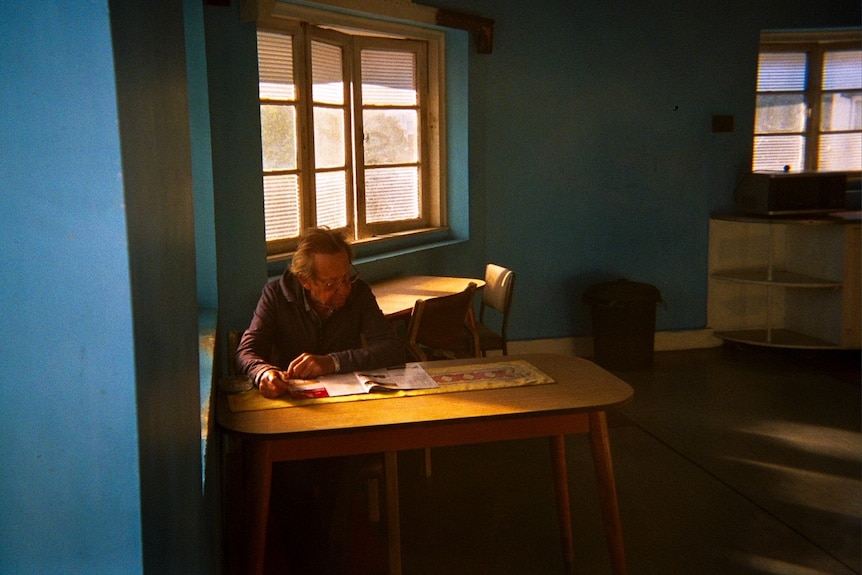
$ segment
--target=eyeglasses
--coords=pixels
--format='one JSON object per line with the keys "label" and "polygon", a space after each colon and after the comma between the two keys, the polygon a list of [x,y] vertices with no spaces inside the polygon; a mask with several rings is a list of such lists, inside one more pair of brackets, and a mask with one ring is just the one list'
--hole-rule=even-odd
{"label": "eyeglasses", "polygon": [[351,270],[348,275],[340,279],[327,281],[328,282],[322,282],[316,278],[315,279],[323,290],[328,291],[334,291],[341,286],[348,287],[352,286],[359,278],[359,271],[351,264]]}

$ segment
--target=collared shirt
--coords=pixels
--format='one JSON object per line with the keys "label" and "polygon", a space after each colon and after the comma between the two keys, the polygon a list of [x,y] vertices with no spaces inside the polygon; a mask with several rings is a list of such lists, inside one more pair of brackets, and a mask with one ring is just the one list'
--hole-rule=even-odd
{"label": "collared shirt", "polygon": [[248,329],[244,333],[237,349],[236,360],[239,371],[248,375],[257,383],[259,376],[268,369],[286,370],[291,361],[303,353],[333,356],[340,372],[375,369],[403,363],[406,358],[406,349],[381,311],[368,284],[360,279],[355,282],[344,306],[324,320],[313,311],[304,289],[298,279],[288,270],[280,278],[265,285]]}

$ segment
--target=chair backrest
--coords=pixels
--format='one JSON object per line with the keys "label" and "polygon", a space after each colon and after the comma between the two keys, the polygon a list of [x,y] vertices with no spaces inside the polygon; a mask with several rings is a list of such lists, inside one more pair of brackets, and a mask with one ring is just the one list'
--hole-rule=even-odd
{"label": "chair backrest", "polygon": [[480,356],[478,340],[473,313],[473,300],[477,285],[471,281],[465,290],[456,294],[424,300],[417,300],[411,314],[407,330],[407,340],[409,348],[420,361],[429,360],[424,348],[445,351],[458,350],[466,332],[471,340],[471,355]]}
{"label": "chair backrest", "polygon": [[485,276],[485,286],[482,293],[482,299],[480,311],[480,323],[484,318],[484,307],[490,307],[503,314],[504,325],[507,320],[510,307],[511,306],[515,275],[513,271],[504,267],[490,263],[486,265]]}

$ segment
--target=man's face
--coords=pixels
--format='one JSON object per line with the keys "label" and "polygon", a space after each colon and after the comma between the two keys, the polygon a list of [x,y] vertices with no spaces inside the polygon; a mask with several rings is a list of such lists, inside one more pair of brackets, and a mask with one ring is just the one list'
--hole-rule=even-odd
{"label": "man's face", "polygon": [[352,289],[353,269],[345,251],[333,254],[314,254],[314,274],[312,278],[301,280],[303,287],[310,293],[312,300],[321,305],[334,309],[338,309],[344,305]]}

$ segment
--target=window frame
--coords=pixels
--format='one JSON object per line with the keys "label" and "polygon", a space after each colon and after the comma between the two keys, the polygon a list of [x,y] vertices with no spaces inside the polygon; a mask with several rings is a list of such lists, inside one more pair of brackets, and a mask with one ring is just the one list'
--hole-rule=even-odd
{"label": "window frame", "polygon": [[[309,115],[313,113],[310,79],[303,87],[300,72],[310,74],[310,55],[305,48],[311,44],[302,38],[309,31],[314,40],[319,33],[328,38],[345,38],[353,47],[344,51],[344,59],[359,61],[362,47],[378,41],[380,45],[401,41],[424,44],[424,53],[417,60],[417,68],[424,64],[426,72],[418,75],[417,91],[425,110],[420,116],[420,175],[421,220],[365,225],[356,223],[349,214],[347,227],[343,229],[353,245],[378,244],[383,250],[388,241],[394,246],[406,236],[420,237],[448,229],[446,177],[445,96],[445,32],[429,27],[379,20],[373,18],[306,8],[275,2],[269,12],[255,16],[257,30],[288,34],[293,38],[294,61],[301,61],[306,70],[294,73],[299,92],[297,105],[298,171],[312,170],[299,178],[314,178],[314,168],[309,163],[308,147],[313,145]],[[297,243],[298,237],[266,241],[267,263],[277,263],[291,257]],[[351,180],[361,167],[361,135],[356,131],[353,136],[345,135],[346,147],[355,151],[347,161],[357,165],[347,173]],[[301,229],[311,220],[314,207],[301,199]],[[351,100],[348,113],[353,119],[347,130],[353,130],[357,125],[356,115],[362,112]],[[354,195],[363,193],[359,176],[349,188]],[[306,197],[307,192],[300,190],[300,198]],[[344,88],[348,94],[352,88],[348,85]]]}
{"label": "window frame", "polygon": [[[753,127],[753,144],[758,136],[769,134],[798,134],[802,136],[805,148],[803,156],[804,166],[799,171],[827,171],[820,168],[820,138],[825,133],[821,129],[822,108],[824,91],[822,85],[824,57],[827,52],[832,52],[862,49],[862,30],[825,30],[821,31],[788,32],[784,31],[765,31],[761,33],[758,56],[767,53],[793,52],[806,54],[806,75],[804,89],[799,91],[787,91],[788,94],[797,93],[803,95],[806,110],[803,117],[804,125],[801,132],[770,132],[758,133],[756,118]],[[847,174],[858,179],[862,170],[847,170]],[[756,150],[752,146],[751,168],[755,170]],[[772,93],[755,90],[756,98],[763,94]],[[857,132],[853,129],[849,133]]]}

